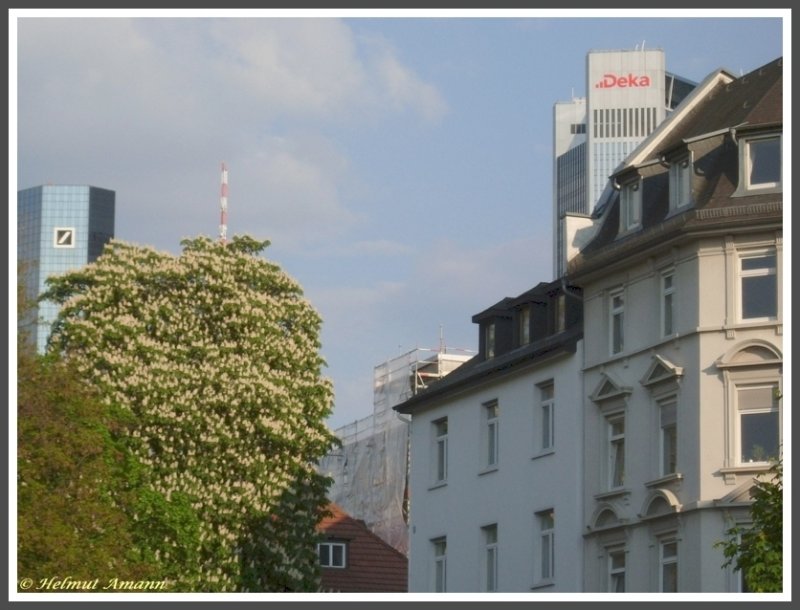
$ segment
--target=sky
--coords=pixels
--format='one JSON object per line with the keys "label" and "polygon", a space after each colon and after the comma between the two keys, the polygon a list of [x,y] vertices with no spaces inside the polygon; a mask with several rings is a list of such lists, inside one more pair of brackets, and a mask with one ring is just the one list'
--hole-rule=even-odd
{"label": "sky", "polygon": [[507,296],[517,296],[542,281],[552,281],[552,115],[554,102],[585,96],[585,61],[589,50],[663,48],[668,71],[698,82],[720,67],[742,75],[785,54],[784,40],[790,40],[790,11],[725,11],[671,13],[597,11],[582,19],[551,11],[398,13],[364,12],[249,12],[156,11],[129,13],[13,11],[10,41],[11,191],[43,184],[89,184],[116,191],[116,238],[178,254],[183,237],[218,236],[221,162],[228,166],[228,237],[245,234],[272,241],[264,255],[296,279],[323,319],[321,351],[334,384],[335,406],[328,423],[333,429],[372,414],[374,367],[414,349],[476,350],[479,338],[471,317]]}

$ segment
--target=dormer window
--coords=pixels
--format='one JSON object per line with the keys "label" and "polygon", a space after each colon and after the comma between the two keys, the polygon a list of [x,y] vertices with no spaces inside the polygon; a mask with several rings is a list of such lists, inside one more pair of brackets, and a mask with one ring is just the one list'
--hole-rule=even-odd
{"label": "dormer window", "polygon": [[690,155],[687,154],[677,159],[670,164],[669,171],[669,192],[670,210],[674,210],[692,203],[691,176],[692,178],[692,161]]}
{"label": "dormer window", "polygon": [[633,230],[639,227],[641,223],[641,178],[624,183],[621,187],[620,200],[620,232],[623,233]]}
{"label": "dormer window", "polygon": [[485,328],[485,354],[486,360],[495,357],[496,341],[496,326],[494,322],[489,322]]}
{"label": "dormer window", "polygon": [[737,194],[752,194],[759,191],[772,190],[780,190],[782,186],[782,139],[780,134],[769,134],[757,136],[739,138],[740,155],[740,179]]}
{"label": "dormer window", "polygon": [[527,345],[530,341],[531,317],[531,311],[530,306],[525,306],[519,310],[518,318],[519,330],[519,342],[520,346]]}

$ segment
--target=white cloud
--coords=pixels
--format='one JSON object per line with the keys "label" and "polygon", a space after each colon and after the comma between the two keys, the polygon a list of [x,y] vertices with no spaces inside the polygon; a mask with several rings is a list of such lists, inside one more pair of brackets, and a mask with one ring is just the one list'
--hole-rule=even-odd
{"label": "white cloud", "polygon": [[360,91],[370,86],[365,77],[351,32],[343,22],[332,19],[230,19],[213,22],[211,33],[214,44],[213,64],[217,77],[232,97],[240,98],[239,104],[246,103],[264,110],[292,115],[306,114],[327,115],[344,112],[358,99]]}
{"label": "white cloud", "polygon": [[437,302],[467,302],[476,307],[471,315],[507,296],[516,296],[540,282],[549,279],[552,272],[550,265],[550,242],[543,243],[532,236],[528,238],[518,238],[479,247],[458,243],[452,240],[442,240],[436,244],[435,248],[417,261],[418,265],[415,275],[423,291],[436,295]]}
{"label": "white cloud", "polygon": [[420,112],[426,119],[437,120],[446,113],[447,106],[438,90],[433,86],[424,82],[407,67],[402,64],[394,55],[388,53],[376,59],[375,63],[377,75],[385,89],[388,98],[395,109],[413,108]]}
{"label": "white cloud", "polygon": [[[359,222],[350,197],[363,186],[339,141],[323,134],[363,119],[373,121],[409,109],[428,118],[442,112],[443,103],[436,89],[398,61],[386,48],[378,49],[357,40],[347,23],[337,19],[106,19],[28,19],[19,20],[19,163],[21,188],[46,182],[89,183],[116,189],[121,211],[120,233],[138,235],[137,240],[170,239],[159,247],[172,247],[180,236],[193,235],[198,227],[215,234],[219,161],[226,160],[231,168],[229,233],[248,232],[297,248],[321,247]],[[303,133],[297,129],[300,120],[312,119]],[[167,237],[167,220],[180,235]],[[388,243],[371,245],[386,250]]]}

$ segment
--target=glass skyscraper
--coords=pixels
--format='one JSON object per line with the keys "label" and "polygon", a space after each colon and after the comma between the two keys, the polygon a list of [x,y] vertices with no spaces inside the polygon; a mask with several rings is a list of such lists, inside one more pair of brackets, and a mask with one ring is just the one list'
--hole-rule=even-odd
{"label": "glass skyscraper", "polygon": [[[42,185],[18,191],[17,214],[17,244],[18,274],[28,297],[33,300],[46,288],[45,281],[48,277],[79,268],[99,258],[105,244],[114,237],[115,207],[115,191],[86,185]],[[40,353],[44,351],[50,332],[50,328],[58,313],[58,307],[55,303],[41,302],[37,308],[20,317],[18,327],[21,332],[26,332]]]}

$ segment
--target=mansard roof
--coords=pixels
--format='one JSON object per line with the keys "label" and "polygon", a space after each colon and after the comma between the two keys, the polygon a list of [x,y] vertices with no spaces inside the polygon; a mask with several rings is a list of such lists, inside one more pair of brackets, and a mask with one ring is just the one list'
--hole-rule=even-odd
{"label": "mansard roof", "polygon": [[[548,335],[525,345],[514,348],[487,359],[477,355],[401,404],[393,408],[400,413],[413,413],[439,400],[446,399],[458,393],[518,372],[526,367],[549,361],[554,358],[576,353],[578,341],[583,337],[581,322],[576,322],[571,325],[567,321],[567,328],[563,331]],[[579,298],[580,290],[566,284],[560,280],[549,282],[541,282],[532,288],[516,297],[506,297],[485,310],[473,316],[472,321],[478,323],[493,318],[512,317],[515,308],[526,303],[537,302],[546,302],[547,297],[562,291],[571,290],[571,297]]]}
{"label": "mansard roof", "polygon": [[[614,263],[622,263],[629,256],[664,244],[694,232],[721,228],[750,230],[755,226],[780,226],[782,222],[782,193],[766,192],[733,196],[738,186],[739,161],[737,138],[756,131],[782,131],[783,116],[782,79],[783,61],[779,58],[737,79],[721,70],[710,75],[649,138],[642,142],[610,179],[609,184],[619,184],[629,177],[640,176],[642,181],[641,229],[626,235],[619,235],[620,192],[608,188],[610,194],[595,211],[595,234],[581,252],[568,263],[567,275],[573,280]],[[676,214],[669,209],[669,157],[683,152],[694,154],[693,204]]]}

